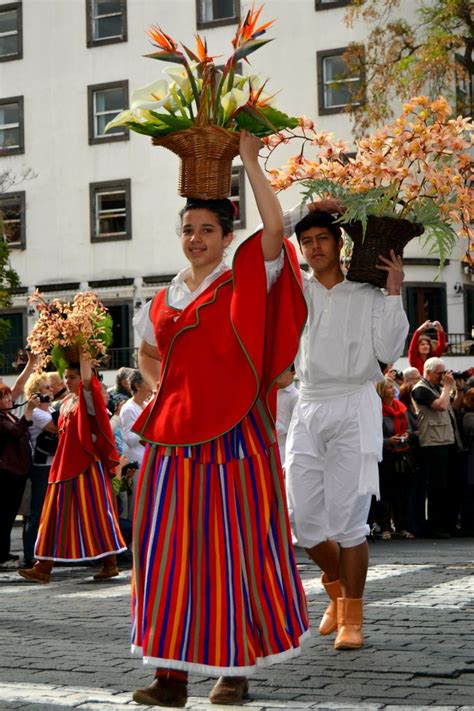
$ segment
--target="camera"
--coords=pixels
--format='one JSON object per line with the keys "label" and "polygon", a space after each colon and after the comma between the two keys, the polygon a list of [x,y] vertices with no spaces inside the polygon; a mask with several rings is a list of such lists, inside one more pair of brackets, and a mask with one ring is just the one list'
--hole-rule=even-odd
{"label": "camera", "polygon": [[470,371],[469,370],[467,371],[454,371],[453,370],[452,375],[455,380],[462,380],[467,381],[471,375]]}
{"label": "camera", "polygon": [[139,465],[138,461],[134,461],[127,463],[122,469],[122,477],[128,476],[127,475],[129,470],[135,470],[139,469]]}
{"label": "camera", "polygon": [[35,396],[39,398],[41,404],[42,403],[47,403],[51,402],[51,398],[48,394],[34,393]]}

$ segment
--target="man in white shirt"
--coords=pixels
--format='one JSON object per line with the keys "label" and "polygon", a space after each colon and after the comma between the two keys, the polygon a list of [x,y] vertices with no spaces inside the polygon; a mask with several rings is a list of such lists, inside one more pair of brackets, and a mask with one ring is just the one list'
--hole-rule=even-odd
{"label": "man in white shirt", "polygon": [[286,475],[290,514],[294,533],[299,543],[323,572],[322,582],[331,600],[319,627],[321,635],[337,631],[335,649],[357,648],[363,646],[362,623],[362,599],[368,566],[367,519],[372,494],[378,495],[378,462],[382,456],[382,419],[381,402],[373,384],[383,377],[378,362],[393,362],[402,352],[408,328],[400,294],[403,277],[403,261],[392,252],[390,259],[382,258],[379,268],[387,272],[387,294],[370,285],[346,281],[340,265],[341,229],[329,213],[313,211],[300,220],[295,229],[302,254],[312,271],[304,274],[303,283],[308,309],[308,320],[303,333],[295,365],[300,384],[299,401],[295,409],[288,434],[286,456]]}

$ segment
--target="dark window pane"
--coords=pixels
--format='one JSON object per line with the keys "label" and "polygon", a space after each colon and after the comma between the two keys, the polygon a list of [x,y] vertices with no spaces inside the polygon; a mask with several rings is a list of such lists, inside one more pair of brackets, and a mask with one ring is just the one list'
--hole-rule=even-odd
{"label": "dark window pane", "polygon": [[103,39],[120,36],[122,35],[122,15],[106,17],[98,19],[94,22],[94,39]]}
{"label": "dark window pane", "polygon": [[124,192],[117,192],[119,193],[105,194],[99,194],[98,198],[99,206],[99,211],[103,212],[111,210],[121,210],[125,211],[126,207],[126,201]]}
{"label": "dark window pane", "polygon": [[20,144],[20,132],[18,128],[14,128],[10,129],[6,129],[0,130],[0,148],[7,148],[18,147]]}
{"label": "dark window pane", "polygon": [[14,55],[18,53],[18,35],[12,35],[10,36],[0,37],[0,56],[4,57],[7,56]]}
{"label": "dark window pane", "polygon": [[96,110],[97,112],[112,111],[121,112],[124,105],[124,93],[122,87],[118,87],[95,92],[95,98]]}
{"label": "dark window pane", "polygon": [[8,11],[0,12],[0,34],[8,32],[16,32],[17,30],[18,19],[16,10],[12,10]]}
{"label": "dark window pane", "polygon": [[99,235],[122,233],[126,232],[126,216],[114,216],[112,217],[105,217],[99,219]]}
{"label": "dark window pane", "polygon": [[19,220],[21,213],[21,209],[19,204],[5,204],[0,207],[0,220]]}
{"label": "dark window pane", "polygon": [[11,222],[3,221],[3,232],[6,242],[10,244],[17,243],[21,243],[21,222]]}
{"label": "dark window pane", "polygon": [[325,81],[338,80],[345,78],[347,74],[347,68],[342,56],[336,56],[332,57],[329,57],[324,60],[324,77]]}
{"label": "dark window pane", "polygon": [[13,124],[18,123],[19,119],[19,107],[17,103],[13,103],[11,104],[6,104],[0,105],[0,125]]}
{"label": "dark window pane", "polygon": [[201,0],[201,18],[204,22],[235,17],[236,14],[235,9],[235,0]]}
{"label": "dark window pane", "polygon": [[121,12],[121,0],[95,0],[94,6],[94,16],[103,15]]}
{"label": "dark window pane", "polygon": [[96,137],[104,136],[106,137],[112,134],[124,134],[126,131],[125,127],[121,126],[117,126],[110,129],[104,134],[106,124],[114,118],[116,114],[107,114],[105,115],[96,117]]}

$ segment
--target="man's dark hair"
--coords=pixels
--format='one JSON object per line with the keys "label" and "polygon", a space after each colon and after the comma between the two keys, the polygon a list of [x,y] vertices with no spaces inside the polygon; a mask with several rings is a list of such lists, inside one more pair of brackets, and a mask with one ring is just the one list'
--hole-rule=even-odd
{"label": "man's dark hair", "polygon": [[234,228],[235,210],[232,202],[228,199],[214,200],[208,200],[193,198],[189,198],[186,203],[185,207],[179,212],[181,219],[187,211],[198,209],[205,209],[214,213],[218,220],[219,224],[223,231],[224,235],[232,233]]}
{"label": "man's dark hair", "polygon": [[301,234],[313,227],[323,227],[329,230],[337,242],[342,237],[342,231],[340,225],[336,222],[336,218],[332,215],[330,213],[318,211],[311,211],[295,225],[295,231],[298,242],[301,246]]}

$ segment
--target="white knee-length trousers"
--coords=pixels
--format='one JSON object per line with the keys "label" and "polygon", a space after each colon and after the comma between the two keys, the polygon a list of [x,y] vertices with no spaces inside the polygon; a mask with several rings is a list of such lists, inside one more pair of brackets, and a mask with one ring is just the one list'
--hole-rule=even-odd
{"label": "white knee-length trousers", "polygon": [[295,407],[287,438],[286,457],[286,484],[291,525],[298,544],[306,548],[310,548],[328,539],[335,540],[343,547],[353,547],[365,541],[369,531],[367,520],[371,499],[371,494],[358,494],[361,465],[361,436],[360,427],[364,426],[364,415],[360,407],[361,395],[359,391],[350,394],[316,402],[300,400]]}

